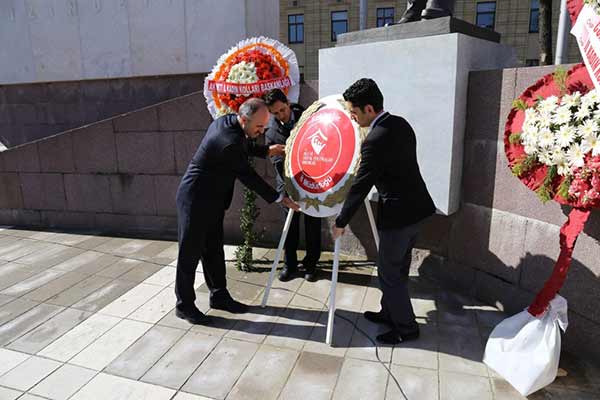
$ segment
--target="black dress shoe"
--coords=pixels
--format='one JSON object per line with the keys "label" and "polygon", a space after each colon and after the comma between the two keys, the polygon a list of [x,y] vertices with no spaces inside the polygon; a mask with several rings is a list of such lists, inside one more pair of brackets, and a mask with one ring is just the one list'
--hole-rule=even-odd
{"label": "black dress shoe", "polygon": [[414,332],[401,333],[395,330],[392,330],[377,336],[376,340],[381,343],[391,345],[395,345],[404,342],[418,339],[419,335],[419,330],[413,331]]}
{"label": "black dress shoe", "polygon": [[227,311],[231,313],[238,314],[246,313],[249,311],[249,307],[247,305],[237,301],[232,298],[229,292],[225,292],[225,294],[213,296],[210,300],[210,308],[217,309]]}
{"label": "black dress shoe", "polygon": [[379,324],[391,324],[391,321],[387,318],[386,318],[382,312],[378,312],[366,311],[363,315],[368,321]]}
{"label": "black dress shoe", "polygon": [[178,318],[186,320],[192,324],[199,325],[205,325],[210,321],[210,317],[207,316],[196,308],[191,309],[187,310],[181,310],[176,308],[175,314]]}
{"label": "black dress shoe", "polygon": [[286,264],[283,267],[279,274],[279,279],[281,282],[285,282],[289,281],[294,278],[297,272],[297,268],[295,267],[291,267]]}
{"label": "black dress shoe", "polygon": [[312,267],[305,267],[305,273],[304,277],[306,281],[313,282],[317,281],[316,276],[316,267],[314,266],[310,266]]}

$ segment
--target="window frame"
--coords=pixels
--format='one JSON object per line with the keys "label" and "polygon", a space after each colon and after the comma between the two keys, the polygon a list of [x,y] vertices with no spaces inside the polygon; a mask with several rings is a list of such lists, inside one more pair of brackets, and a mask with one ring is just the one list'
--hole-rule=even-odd
{"label": "window frame", "polygon": [[[395,7],[378,7],[376,10],[376,27],[382,27],[386,25],[388,23],[392,23],[394,22],[395,14]],[[392,12],[391,16],[386,16],[384,12],[388,10],[391,10]],[[380,16],[378,12],[383,11],[383,16]],[[387,23],[386,20],[391,20]],[[380,25],[380,21],[382,22]]]}
{"label": "window frame", "polygon": [[[304,43],[304,14],[288,14],[288,44],[299,44]],[[300,25],[302,28],[302,36],[300,40],[298,40],[298,28]],[[295,29],[295,40],[292,41],[291,29],[293,26]],[[297,17],[302,16],[302,22],[297,22]],[[294,22],[290,22],[290,17],[294,17]]]}
{"label": "window frame", "polygon": [[[531,0],[530,3],[529,25],[529,33],[539,33],[539,0]],[[536,26],[537,30],[532,30],[532,23],[534,20],[533,16],[534,12],[537,14],[536,19],[537,17]],[[533,5],[534,1],[537,1],[537,8],[533,8]]]}
{"label": "window frame", "polygon": [[[330,12],[330,17],[331,39],[332,42],[337,42],[337,34],[335,34],[334,29],[334,23],[345,22],[345,32],[341,32],[346,34],[349,30],[348,11],[349,10],[335,10]],[[336,14],[337,13],[345,13],[346,18],[344,19],[346,20],[334,20],[334,14]]]}
{"label": "window frame", "polygon": [[[483,1],[481,2],[477,2],[476,5],[476,17],[475,24],[480,27],[493,30],[495,29],[495,21],[497,6],[497,1]],[[488,16],[491,15],[492,17],[492,23],[491,27],[487,26],[483,26],[479,24],[479,17],[482,16]],[[482,5],[489,5],[491,4],[495,5],[494,6],[494,10],[492,11],[479,11],[479,6]]]}

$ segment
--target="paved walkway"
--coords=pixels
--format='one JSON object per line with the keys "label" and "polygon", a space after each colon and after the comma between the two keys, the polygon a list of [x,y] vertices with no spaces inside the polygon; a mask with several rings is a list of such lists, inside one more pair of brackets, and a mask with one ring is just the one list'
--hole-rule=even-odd
{"label": "paved walkway", "polygon": [[[240,273],[231,265],[228,270],[230,289],[234,297],[253,304],[252,313],[238,316],[209,309],[202,273],[197,275],[198,306],[215,318],[214,326],[192,326],[173,316],[176,243],[172,242],[0,228],[0,399],[170,399],[183,400],[216,399],[344,399],[403,399],[399,386],[410,400],[443,399],[511,400],[523,398],[481,362],[485,341],[493,326],[505,317],[496,309],[441,288],[413,273],[409,287],[422,332],[421,340],[393,347],[375,347],[372,341],[379,329],[362,318],[363,310],[377,310],[379,298],[373,265],[344,260],[339,279],[334,347],[324,345],[327,316],[326,305],[331,277],[325,270],[316,284],[299,279],[284,284],[277,282],[266,309],[258,308],[273,250],[257,249],[255,254],[262,272]],[[598,369],[566,355],[560,361],[569,374],[529,398],[534,399],[600,399],[600,376]],[[234,248],[226,248],[230,257]]]}

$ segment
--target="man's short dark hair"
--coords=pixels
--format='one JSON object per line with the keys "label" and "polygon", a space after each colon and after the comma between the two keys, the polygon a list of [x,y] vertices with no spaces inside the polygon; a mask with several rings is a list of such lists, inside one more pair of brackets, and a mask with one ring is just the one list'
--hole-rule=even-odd
{"label": "man's short dark hair", "polygon": [[267,106],[271,106],[275,104],[277,101],[281,101],[283,103],[288,103],[288,101],[287,97],[281,89],[275,88],[266,93],[263,97],[264,100]]}
{"label": "man's short dark hair", "polygon": [[383,96],[375,81],[369,78],[362,78],[351,85],[343,94],[344,100],[350,102],[353,106],[358,107],[363,111],[366,105],[371,105],[375,112],[380,112],[383,108]]}

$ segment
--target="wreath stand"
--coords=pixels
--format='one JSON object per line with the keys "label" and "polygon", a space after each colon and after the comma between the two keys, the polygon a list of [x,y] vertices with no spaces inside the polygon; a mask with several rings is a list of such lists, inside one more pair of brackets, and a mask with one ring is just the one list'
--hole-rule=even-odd
{"label": "wreath stand", "polygon": [[[331,346],[332,344],[334,322],[336,290],[338,276],[339,262],[339,257],[340,237],[335,240],[333,265],[329,301],[329,311],[326,338],[326,343]],[[266,307],[271,287],[272,287],[276,269],[280,261],[281,255],[293,217],[294,212],[291,208],[288,212],[271,270],[269,276],[268,283],[266,287],[261,305],[262,308]],[[377,249],[379,248],[379,239],[370,202],[367,196],[364,201],[369,221]]]}

